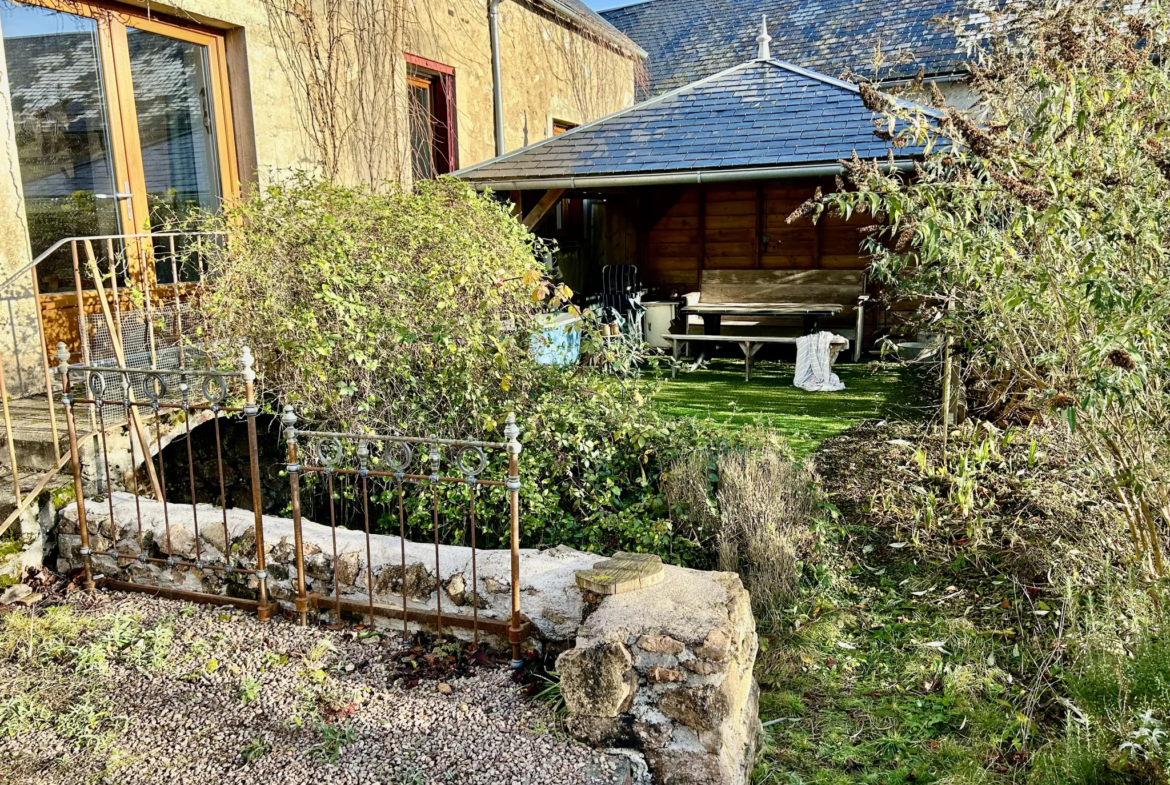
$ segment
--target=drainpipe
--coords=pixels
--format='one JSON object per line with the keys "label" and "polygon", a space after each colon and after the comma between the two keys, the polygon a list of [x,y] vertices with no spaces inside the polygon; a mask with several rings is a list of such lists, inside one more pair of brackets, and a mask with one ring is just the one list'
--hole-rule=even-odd
{"label": "drainpipe", "polygon": [[489,13],[489,27],[492,65],[495,153],[497,157],[505,154],[502,84],[500,59],[498,13],[499,6],[502,0],[490,0]]}

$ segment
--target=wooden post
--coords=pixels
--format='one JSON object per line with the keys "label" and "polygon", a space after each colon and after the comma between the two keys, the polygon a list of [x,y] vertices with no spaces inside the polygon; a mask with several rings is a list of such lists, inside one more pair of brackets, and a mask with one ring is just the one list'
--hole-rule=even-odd
{"label": "wooden post", "polygon": [[[114,325],[114,320],[105,296],[105,292],[91,242],[86,239],[85,246],[87,257],[97,288],[98,299],[111,341],[117,363],[123,367],[127,367],[124,348]],[[136,434],[143,451],[144,461],[156,500],[164,499],[162,489],[150,457],[150,446],[138,407],[129,406],[131,425],[131,439]],[[130,402],[134,400],[132,387],[127,392]]]}

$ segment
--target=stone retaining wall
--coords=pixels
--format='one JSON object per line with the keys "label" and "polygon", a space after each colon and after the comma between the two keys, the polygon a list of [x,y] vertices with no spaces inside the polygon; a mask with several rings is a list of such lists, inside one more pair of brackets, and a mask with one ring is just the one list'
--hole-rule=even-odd
{"label": "stone retaining wall", "polygon": [[[659,785],[743,785],[750,774],[759,736],[758,693],[752,674],[758,644],[748,595],[737,575],[666,566],[663,582],[625,594],[605,597],[586,596],[575,584],[575,571],[592,567],[601,557],[564,547],[521,550],[521,608],[532,622],[537,643],[565,650],[556,661],[568,713],[566,727],[575,738],[596,747],[619,748],[647,764],[647,777]],[[256,589],[255,577],[138,562],[138,509],[146,552],[152,556],[165,554],[166,530],[162,503],[115,492],[112,523],[107,501],[87,501],[86,509],[92,549],[114,548],[128,559],[94,556],[94,572],[139,583],[238,596]],[[401,542],[396,536],[372,535],[368,565],[363,532],[337,529],[338,574],[342,597],[364,600],[368,570],[372,570],[375,600],[399,605],[404,579],[411,604],[432,609],[437,605],[434,544],[406,542],[406,571],[402,569]],[[472,585],[470,548],[440,546],[438,570],[444,608],[468,614],[471,601],[478,601],[480,618],[507,619],[510,614],[510,553],[497,550],[477,551],[477,583]],[[222,509],[199,505],[200,553],[206,563],[222,563],[225,550],[246,567],[255,564],[254,514],[246,510],[228,509],[226,539]],[[264,532],[271,595],[290,608],[295,584],[292,521],[265,515]],[[334,590],[331,528],[306,520],[302,522],[308,591],[329,594]],[[177,557],[194,560],[196,543],[191,506],[167,504],[172,550]],[[62,510],[57,536],[61,569],[80,563],[76,504]]]}

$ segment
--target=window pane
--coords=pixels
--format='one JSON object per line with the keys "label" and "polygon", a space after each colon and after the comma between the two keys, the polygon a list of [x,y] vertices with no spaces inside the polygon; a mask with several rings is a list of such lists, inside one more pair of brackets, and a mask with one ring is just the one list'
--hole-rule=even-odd
{"label": "window pane", "polygon": [[[0,22],[11,93],[11,107],[16,135],[19,165],[32,251],[36,257],[57,241],[66,237],[120,234],[110,140],[95,21],[84,17],[0,0]],[[66,246],[38,266],[38,280],[44,293],[73,289],[72,251]],[[94,250],[104,257],[104,243],[98,243]],[[82,278],[89,280],[83,256]]]}
{"label": "window pane", "polygon": [[434,151],[435,137],[432,104],[432,90],[429,86],[419,85],[412,79],[409,89],[410,101],[410,120],[412,155],[412,165],[414,180],[429,179],[435,177]]}
{"label": "window pane", "polygon": [[[218,209],[221,194],[211,100],[207,51],[204,46],[137,29],[127,29],[136,111],[152,231],[163,231],[176,228],[195,213]],[[156,243],[157,274],[160,284],[173,282],[172,267],[165,240]],[[197,280],[199,266],[191,259],[180,268],[180,280]]]}

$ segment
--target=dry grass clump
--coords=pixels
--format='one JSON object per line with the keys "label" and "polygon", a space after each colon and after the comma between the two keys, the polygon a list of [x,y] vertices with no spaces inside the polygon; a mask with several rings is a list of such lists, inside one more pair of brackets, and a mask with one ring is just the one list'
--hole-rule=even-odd
{"label": "dry grass clump", "polygon": [[814,472],[810,467],[794,463],[787,451],[768,444],[715,457],[700,451],[678,459],[664,478],[664,494],[671,508],[674,523],[693,539],[704,542],[714,554],[714,566],[721,570],[738,572],[750,593],[757,613],[764,613],[791,599],[796,593],[801,561],[810,556],[815,537],[811,523],[815,507]]}
{"label": "dry grass clump", "polygon": [[800,562],[809,555],[814,541],[814,534],[811,524],[815,503],[812,487],[814,474],[807,466],[795,464],[776,450],[766,448],[722,456],[718,462],[720,485],[716,495],[722,524],[718,539],[719,569],[739,572],[757,609],[771,609],[795,596],[800,573]]}

